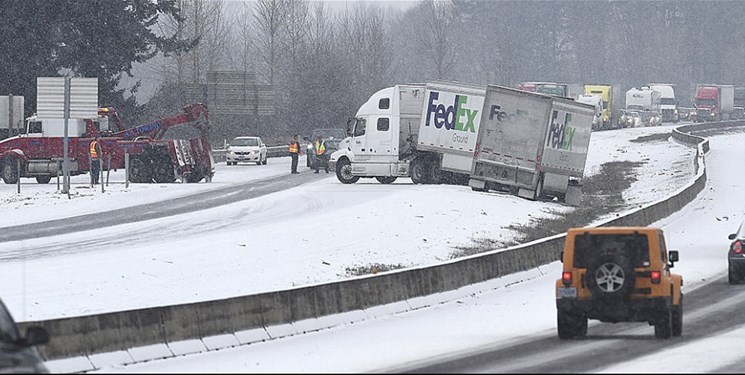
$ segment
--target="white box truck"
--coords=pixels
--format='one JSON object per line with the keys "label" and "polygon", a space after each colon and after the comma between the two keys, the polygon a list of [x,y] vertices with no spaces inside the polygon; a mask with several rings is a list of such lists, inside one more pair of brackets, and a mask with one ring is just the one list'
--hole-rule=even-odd
{"label": "white box truck", "polygon": [[398,85],[380,90],[369,98],[359,109],[354,119],[348,123],[348,136],[329,160],[336,165],[337,178],[343,183],[353,183],[362,178],[375,177],[380,183],[391,183],[399,177],[411,177],[414,183],[428,183],[447,182],[467,184],[472,165],[485,91],[483,86],[451,82],[433,82],[425,84]]}
{"label": "white box truck", "polygon": [[513,194],[530,199],[556,198],[571,205],[579,205],[581,198],[581,184],[587,156],[595,107],[569,99],[555,97],[498,86],[490,85],[487,88],[478,142],[469,184],[475,191],[508,190]]}
{"label": "white box truck", "polygon": [[673,84],[659,83],[652,83],[648,85],[651,89],[660,93],[660,108],[663,122],[672,122],[676,123],[680,120],[678,108],[678,101],[675,96],[674,86]]}
{"label": "white box truck", "polygon": [[640,88],[631,88],[626,92],[625,105],[626,110],[649,111],[660,112],[661,100],[661,93],[648,87],[644,87]]}

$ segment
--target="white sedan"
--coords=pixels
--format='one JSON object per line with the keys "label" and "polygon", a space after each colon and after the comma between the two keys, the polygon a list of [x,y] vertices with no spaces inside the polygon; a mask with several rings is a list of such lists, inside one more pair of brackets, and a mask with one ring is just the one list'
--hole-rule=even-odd
{"label": "white sedan", "polygon": [[260,137],[235,137],[230,143],[226,151],[226,155],[227,165],[235,165],[239,162],[254,162],[258,165],[267,165],[267,148]]}

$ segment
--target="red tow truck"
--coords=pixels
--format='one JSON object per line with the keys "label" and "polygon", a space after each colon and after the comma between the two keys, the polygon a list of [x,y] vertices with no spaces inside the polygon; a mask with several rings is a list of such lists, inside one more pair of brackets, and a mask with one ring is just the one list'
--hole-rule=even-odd
{"label": "red tow truck", "polygon": [[[68,119],[68,153],[70,176],[90,172],[89,145],[98,133],[101,137],[100,142],[103,148],[102,169],[123,169],[125,165],[125,153],[129,154],[129,178],[131,182],[148,183],[169,183],[177,181],[195,183],[203,180],[210,182],[214,174],[214,162],[209,141],[209,121],[207,107],[200,103],[186,105],[181,114],[133,127],[127,127],[114,108],[99,108],[97,119]],[[37,183],[46,184],[55,176],[62,173],[61,166],[64,153],[64,119],[42,119],[32,116],[26,120],[25,133],[0,141],[0,175],[6,184],[18,183],[18,177],[36,178]],[[167,130],[183,125],[191,125],[199,131],[199,137],[188,139],[164,139]]]}

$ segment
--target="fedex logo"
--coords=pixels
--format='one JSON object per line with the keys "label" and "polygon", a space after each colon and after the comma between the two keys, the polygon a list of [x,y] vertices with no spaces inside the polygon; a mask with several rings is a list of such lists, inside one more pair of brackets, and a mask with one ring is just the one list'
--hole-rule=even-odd
{"label": "fedex logo", "polygon": [[559,111],[553,110],[551,125],[548,134],[546,146],[556,149],[571,151],[572,149],[572,143],[576,128],[569,126],[572,120],[572,114],[566,112],[562,123],[560,123],[558,119],[559,115]]}
{"label": "fedex logo", "polygon": [[455,95],[452,105],[445,107],[445,104],[438,103],[440,97],[440,93],[435,91],[431,91],[428,99],[427,110],[425,121],[425,126],[430,126],[432,121],[437,129],[445,128],[447,130],[453,130],[476,133],[476,124],[475,120],[479,110],[466,108],[469,98],[465,95]]}

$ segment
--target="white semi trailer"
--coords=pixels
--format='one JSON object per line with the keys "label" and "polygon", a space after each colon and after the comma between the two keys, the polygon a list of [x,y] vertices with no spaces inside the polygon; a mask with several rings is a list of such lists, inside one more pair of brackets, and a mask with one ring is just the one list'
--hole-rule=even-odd
{"label": "white semi trailer", "polygon": [[571,205],[579,205],[581,198],[581,184],[587,156],[595,107],[569,99],[522,91],[505,87],[489,85],[487,88],[475,157],[469,183],[473,190],[481,191],[498,190],[507,190],[516,195],[530,199],[556,198]]}

